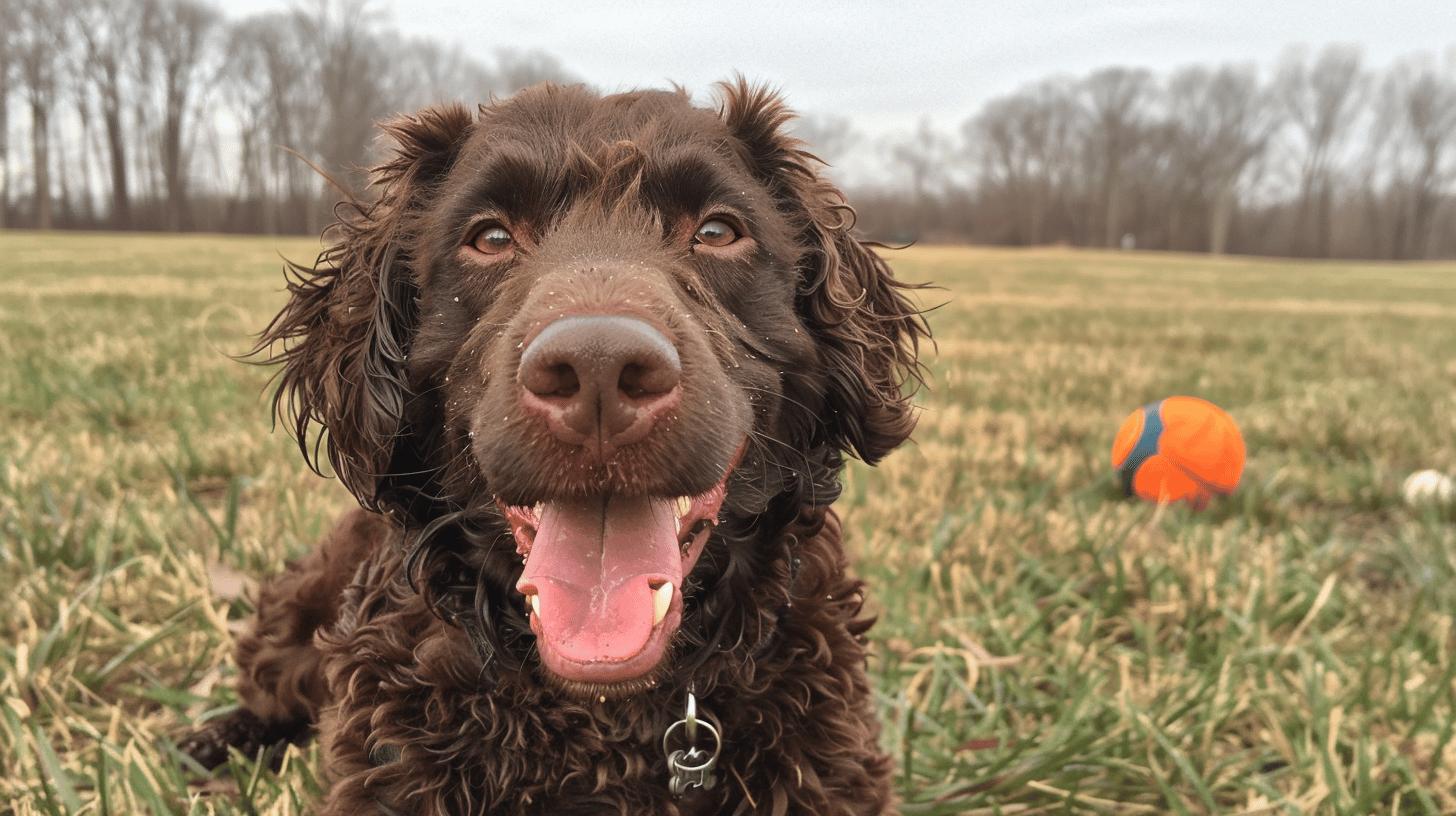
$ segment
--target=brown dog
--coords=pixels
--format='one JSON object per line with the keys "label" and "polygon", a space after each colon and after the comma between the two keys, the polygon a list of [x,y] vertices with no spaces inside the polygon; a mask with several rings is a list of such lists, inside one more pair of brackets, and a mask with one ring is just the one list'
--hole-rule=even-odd
{"label": "brown dog", "polygon": [[[264,588],[253,629],[238,645],[242,709],[197,731],[183,746],[204,765],[318,728],[328,762],[327,814],[404,813],[883,813],[891,808],[890,761],[881,750],[864,661],[861,584],[848,575],[833,503],[846,452],[873,463],[907,438],[915,421],[905,388],[925,326],[884,263],[850,234],[854,213],[784,126],[790,115],[775,96],[740,82],[724,86],[722,110],[696,108],[680,91],[599,95],[579,87],[538,86],[472,114],[458,106],[430,109],[387,125],[397,153],[376,171],[377,201],[343,206],[330,249],[290,286],[291,300],[262,337],[284,365],[277,401],[310,456],[313,426],[322,426],[332,469],[361,502],[321,546]],[[690,752],[668,766],[663,736],[683,715],[690,688],[722,740],[678,726],[666,747]],[[717,751],[709,788],[690,772]]]}

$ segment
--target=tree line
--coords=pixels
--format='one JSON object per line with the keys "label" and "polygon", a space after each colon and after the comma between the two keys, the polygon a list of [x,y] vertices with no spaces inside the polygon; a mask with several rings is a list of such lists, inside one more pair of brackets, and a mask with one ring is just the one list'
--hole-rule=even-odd
{"label": "tree line", "polygon": [[[488,99],[543,80],[575,81],[553,56],[539,52],[500,50],[487,62],[429,40],[408,39],[382,26],[366,0],[314,0],[289,10],[228,20],[216,5],[200,0],[0,0],[0,226],[261,232],[316,232],[328,221],[335,183],[358,191],[373,149],[374,121],[446,98]],[[10,144],[13,130],[23,130],[29,144]]]}
{"label": "tree line", "polygon": [[[850,191],[866,230],[879,239],[1122,247],[1307,256],[1409,259],[1456,256],[1456,50],[1444,59],[1417,55],[1376,70],[1352,46],[1329,46],[1316,53],[1291,49],[1269,71],[1246,65],[1192,66],[1162,75],[1134,68],[1105,68],[1085,76],[1049,79],[992,100],[951,132],[926,120],[914,131],[870,145],[895,181],[861,185]],[[388,29],[365,0],[311,0],[290,10],[229,19],[207,0],[0,0],[0,226],[315,233],[329,220],[334,183],[358,191],[375,148],[373,121],[444,99],[485,100],[543,80],[578,81],[549,53],[501,50],[486,59]],[[807,116],[798,131],[827,161],[841,159],[863,138],[844,116]]]}
{"label": "tree line", "polygon": [[[1296,256],[1413,259],[1456,256],[1456,49],[1442,61],[1426,55],[1403,59],[1381,71],[1371,70],[1355,46],[1329,46],[1315,53],[1293,48],[1268,73],[1251,66],[1189,66],[1163,77],[1139,69],[1107,68],[1082,77],[1045,80],[989,102],[950,135],[928,125],[881,145],[902,183],[859,193],[861,215],[893,239],[924,238],[1015,245],[1059,244]],[[811,126],[811,132],[835,132],[838,147],[846,141],[841,127]]]}

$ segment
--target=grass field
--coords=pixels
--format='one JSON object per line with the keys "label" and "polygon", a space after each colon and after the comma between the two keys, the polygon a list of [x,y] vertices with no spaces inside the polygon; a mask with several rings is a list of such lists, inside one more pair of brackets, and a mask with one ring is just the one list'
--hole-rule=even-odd
{"label": "grass field", "polygon": [[[880,616],[871,664],[907,813],[1107,813],[1436,814],[1456,811],[1456,513],[1404,508],[1397,495],[1402,477],[1421,466],[1456,470],[1456,265],[1382,266],[1209,259],[1176,255],[920,248],[892,255],[902,277],[941,283],[932,320],[940,343],[917,441],[876,470],[852,468],[842,509]],[[231,705],[231,634],[248,612],[249,581],[307,548],[349,499],[339,485],[312,477],[283,433],[270,433],[262,393],[268,372],[229,361],[280,305],[280,254],[311,258],[314,241],[0,233],[0,814],[299,813],[316,790],[314,748],[292,749],[277,776],[240,758],[219,778],[199,783],[168,748],[167,738]],[[1203,514],[1122,501],[1106,463],[1112,432],[1133,406],[1170,393],[1195,393],[1225,405],[1242,424],[1251,456],[1241,491]]]}

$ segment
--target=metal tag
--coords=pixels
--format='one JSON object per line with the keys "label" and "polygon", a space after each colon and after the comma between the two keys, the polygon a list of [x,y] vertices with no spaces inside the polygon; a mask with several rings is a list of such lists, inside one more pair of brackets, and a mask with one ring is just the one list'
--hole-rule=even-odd
{"label": "metal tag", "polygon": [[[717,730],[710,722],[698,719],[695,695],[689,691],[684,718],[672,723],[664,733],[663,744],[670,772],[669,787],[674,797],[680,797],[693,788],[711,790],[717,785],[717,779],[714,771],[722,745],[721,738]],[[672,739],[678,729],[682,730],[686,748],[672,749]],[[699,747],[698,740],[700,727],[711,737],[711,748]]]}

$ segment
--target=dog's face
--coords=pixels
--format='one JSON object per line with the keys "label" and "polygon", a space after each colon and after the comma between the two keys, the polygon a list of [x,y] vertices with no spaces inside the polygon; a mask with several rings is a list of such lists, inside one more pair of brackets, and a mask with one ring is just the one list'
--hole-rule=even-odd
{"label": "dog's face", "polygon": [[341,238],[264,338],[303,338],[285,353],[283,389],[302,441],[312,421],[325,425],[333,468],[365,505],[398,511],[408,524],[423,526],[444,510],[487,510],[506,519],[515,553],[514,602],[530,629],[547,676],[593,693],[643,683],[661,669],[685,610],[687,580],[723,518],[753,518],[784,493],[800,496],[846,450],[873,462],[905,438],[914,422],[902,386],[922,325],[880,260],[847,234],[853,215],[794,140],[780,131],[788,116],[776,98],[741,85],[726,88],[723,110],[696,108],[683,93],[638,93],[601,97],[580,88],[540,87],[470,115],[460,108],[433,109],[391,125],[398,156],[378,172],[381,199],[340,223]]}

